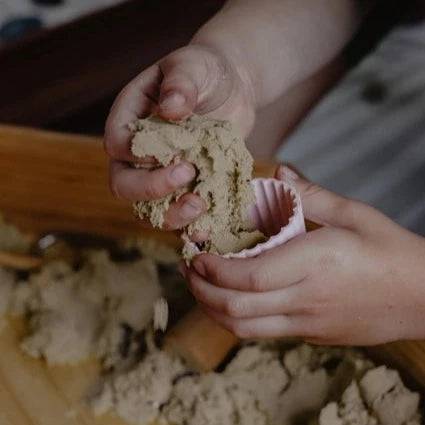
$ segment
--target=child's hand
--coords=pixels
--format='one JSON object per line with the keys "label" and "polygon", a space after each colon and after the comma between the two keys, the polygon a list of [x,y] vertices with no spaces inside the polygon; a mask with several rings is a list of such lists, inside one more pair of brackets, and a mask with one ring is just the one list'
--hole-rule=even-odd
{"label": "child's hand", "polygon": [[[242,132],[245,137],[254,125],[254,109],[251,89],[241,70],[236,67],[214,50],[200,45],[189,45],[170,54],[144,71],[125,87],[114,103],[106,124],[105,137],[105,148],[111,160],[111,187],[115,195],[132,201],[157,199],[163,197],[190,182],[195,176],[195,169],[191,164],[182,163],[151,171],[144,169],[135,169],[129,166],[128,162],[136,162],[130,151],[130,133],[127,125],[154,112],[167,119],[177,120],[185,118],[194,113],[203,114],[207,113],[218,119],[226,119],[232,121]],[[204,212],[205,206],[200,198],[192,194],[186,194],[175,204],[171,206],[165,218],[165,226],[170,229],[182,228]]]}
{"label": "child's hand", "polygon": [[374,209],[364,204],[343,198],[307,182],[286,168],[278,170],[278,177],[290,179],[300,192],[306,217],[325,227],[294,239],[282,246],[252,259],[227,259],[207,254],[198,256],[193,262],[193,267],[184,270],[193,293],[209,315],[241,338],[250,338],[298,336],[315,343],[336,344],[370,345],[401,339],[425,338],[425,239],[413,234],[402,228]]}

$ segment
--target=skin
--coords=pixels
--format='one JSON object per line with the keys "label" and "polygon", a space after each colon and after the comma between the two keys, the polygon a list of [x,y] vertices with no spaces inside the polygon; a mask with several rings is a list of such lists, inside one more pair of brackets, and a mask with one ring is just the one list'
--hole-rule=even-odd
{"label": "skin", "polygon": [[190,269],[182,265],[181,271],[188,280],[191,291],[210,316],[241,338],[301,337],[310,342],[331,345],[370,345],[405,339],[421,339],[425,337],[425,278],[425,239],[404,229],[373,208],[362,203],[341,197],[303,179],[285,167],[281,167],[275,176],[292,184],[300,192],[305,216],[324,227],[294,239],[283,245],[251,259],[225,259],[216,255],[204,254],[195,258]]}
{"label": "skin", "polygon": [[[174,175],[177,166],[153,170],[132,168],[129,163],[137,161],[130,152],[130,133],[127,126],[136,119],[154,113],[167,119],[180,120],[194,113],[210,115],[214,118],[231,120],[246,138],[253,128],[257,109],[270,104],[301,82],[309,78],[334,58],[351,38],[359,23],[361,14],[357,2],[353,0],[267,0],[260,2],[256,0],[229,0],[223,9],[198,31],[189,45],[170,54],[145,70],[125,87],[114,103],[107,121],[105,131],[105,148],[111,160],[110,175],[112,192],[118,197],[133,201],[160,198],[187,184],[196,175],[193,166],[189,164]],[[170,208],[165,218],[166,229],[177,229],[183,227],[206,211],[204,201],[192,194],[188,194]],[[277,46],[272,51],[269,46]]]}
{"label": "skin", "polygon": [[[276,177],[289,179],[300,192],[306,216],[324,227],[252,259],[228,260],[212,255],[201,255],[194,260],[191,268],[181,268],[193,293],[209,315],[242,338],[300,336],[311,342],[331,344],[374,344],[400,339],[425,337],[425,289],[423,282],[425,250],[424,239],[405,230],[371,207],[338,196],[308,182],[286,169],[280,169]],[[143,159],[144,169],[134,169],[130,164],[137,161],[130,153],[130,134],[127,125],[136,119],[154,113],[168,119],[182,119],[193,113],[207,114],[215,118],[230,119],[246,137],[253,127],[257,109],[269,105],[331,61],[351,38],[363,14],[357,0],[232,0],[199,31],[189,45],[172,53],[145,70],[124,88],[111,109],[105,132],[105,148],[111,160],[111,188],[115,195],[132,201],[161,198],[192,180],[196,171],[192,165],[184,163],[154,170],[152,158]],[[183,227],[205,211],[204,202],[194,194],[187,194],[170,208],[165,219],[166,228],[171,230]]]}

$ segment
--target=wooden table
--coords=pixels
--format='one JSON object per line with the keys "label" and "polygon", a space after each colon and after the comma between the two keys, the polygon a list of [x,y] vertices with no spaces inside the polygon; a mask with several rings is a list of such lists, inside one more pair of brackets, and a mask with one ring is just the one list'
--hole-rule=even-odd
{"label": "wooden table", "polygon": [[[0,209],[8,219],[28,231],[35,233],[52,230],[82,230],[110,236],[122,236],[142,231],[132,217],[128,203],[112,199],[107,186],[107,164],[101,141],[96,138],[66,135],[0,125]],[[65,425],[122,424],[115,418],[94,419],[89,412],[80,405],[81,396],[98,373],[98,365],[94,362],[87,362],[77,367],[60,367],[48,368],[40,361],[30,359],[20,351],[17,342],[22,331],[22,323],[14,321],[11,327],[5,327],[0,336],[0,425]],[[419,389],[425,390],[425,344],[421,342],[402,342],[369,349],[370,354],[400,368],[404,375]],[[257,164],[256,171],[258,175],[272,175],[274,164]],[[178,240],[173,235],[154,232],[155,236],[167,243],[176,244]]]}

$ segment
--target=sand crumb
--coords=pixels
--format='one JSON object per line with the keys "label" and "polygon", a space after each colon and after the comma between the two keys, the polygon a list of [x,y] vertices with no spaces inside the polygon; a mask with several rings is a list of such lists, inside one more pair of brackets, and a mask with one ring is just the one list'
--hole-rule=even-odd
{"label": "sand crumb", "polygon": [[165,332],[167,328],[169,312],[167,300],[164,298],[160,298],[155,301],[154,308],[154,316],[153,320],[155,325],[153,325],[155,330],[160,330],[163,332]]}

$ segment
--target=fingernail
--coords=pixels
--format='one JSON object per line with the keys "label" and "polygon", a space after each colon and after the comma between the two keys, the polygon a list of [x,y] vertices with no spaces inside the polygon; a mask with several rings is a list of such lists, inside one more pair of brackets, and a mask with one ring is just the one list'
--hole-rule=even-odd
{"label": "fingernail", "polygon": [[172,92],[167,93],[160,103],[160,108],[164,110],[176,109],[182,106],[186,103],[186,99],[185,98],[181,93],[172,91]]}
{"label": "fingernail", "polygon": [[297,180],[299,178],[298,174],[288,167],[284,165],[281,165],[278,170],[278,178],[282,180],[286,180],[293,181]]}
{"label": "fingernail", "polygon": [[171,177],[175,183],[179,185],[186,184],[190,182],[195,176],[195,171],[193,167],[186,163],[182,163],[177,165],[172,169],[171,173]]}
{"label": "fingernail", "polygon": [[197,217],[201,214],[202,210],[202,206],[201,202],[196,202],[195,200],[191,200],[184,203],[181,208],[181,214],[183,218],[188,219],[193,219]]}

